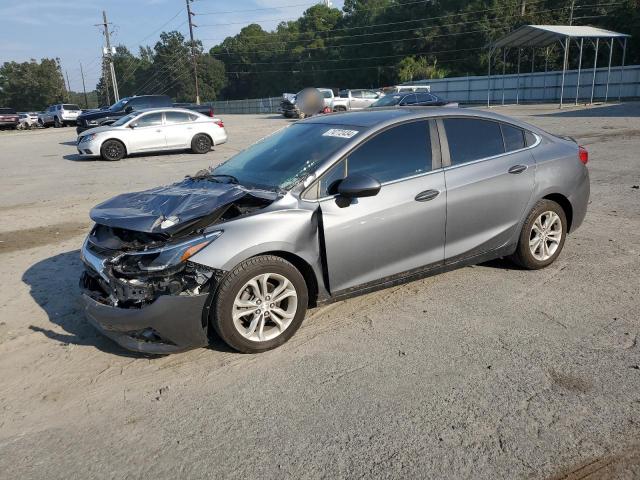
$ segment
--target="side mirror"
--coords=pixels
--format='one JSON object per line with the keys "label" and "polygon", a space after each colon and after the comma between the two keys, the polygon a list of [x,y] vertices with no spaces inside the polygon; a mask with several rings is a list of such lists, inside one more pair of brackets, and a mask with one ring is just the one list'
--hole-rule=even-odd
{"label": "side mirror", "polygon": [[127,114],[131,113],[134,110],[132,106],[127,106],[126,108],[125,106],[124,112]]}
{"label": "side mirror", "polygon": [[131,123],[133,124],[129,124],[129,128],[133,129],[137,127],[138,125],[138,123]]}
{"label": "side mirror", "polygon": [[338,194],[343,197],[350,198],[369,197],[377,195],[381,188],[380,182],[368,175],[356,173],[349,175],[340,182],[337,188]]}

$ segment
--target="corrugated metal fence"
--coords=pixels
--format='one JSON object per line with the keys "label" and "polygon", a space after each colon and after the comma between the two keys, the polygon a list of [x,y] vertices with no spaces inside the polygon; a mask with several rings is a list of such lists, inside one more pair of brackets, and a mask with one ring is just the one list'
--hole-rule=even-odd
{"label": "corrugated metal fence", "polygon": [[[456,77],[413,82],[431,85],[431,91],[450,101],[455,102],[475,104],[487,103],[489,80],[491,86],[490,99],[492,104],[509,103],[534,103],[559,101],[561,88],[562,71],[527,73],[502,75],[482,76]],[[594,101],[601,101],[607,97],[612,101],[619,98],[627,99],[640,97],[640,65],[632,65],[623,67],[612,67],[609,73],[607,68],[600,68],[596,70],[595,82],[592,69],[582,69],[578,88],[578,70],[568,70],[565,76],[564,103],[574,103],[578,92],[578,101],[583,103],[591,101],[592,84]],[[277,113],[282,97],[271,97],[269,98],[222,101],[210,102],[217,113]],[[609,78],[609,86],[607,92],[607,78]]]}

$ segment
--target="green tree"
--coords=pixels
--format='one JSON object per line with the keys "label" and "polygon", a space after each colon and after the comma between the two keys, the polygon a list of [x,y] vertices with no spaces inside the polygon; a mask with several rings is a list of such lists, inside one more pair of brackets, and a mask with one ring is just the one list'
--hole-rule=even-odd
{"label": "green tree", "polygon": [[428,79],[440,78],[444,78],[448,72],[444,69],[437,68],[437,60],[434,59],[431,65],[425,57],[406,57],[398,63],[397,67],[398,80],[401,82],[405,82]]}
{"label": "green tree", "polygon": [[58,59],[45,59],[38,62],[34,60],[27,62],[5,62],[0,68],[0,105],[12,107],[18,110],[40,110],[51,104],[65,101],[66,94],[65,85]]}

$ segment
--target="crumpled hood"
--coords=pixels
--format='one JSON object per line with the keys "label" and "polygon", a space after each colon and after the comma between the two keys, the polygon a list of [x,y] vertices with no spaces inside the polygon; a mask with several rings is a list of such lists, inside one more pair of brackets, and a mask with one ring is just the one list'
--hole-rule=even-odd
{"label": "crumpled hood", "polygon": [[181,182],[140,192],[121,194],[94,207],[90,213],[91,219],[96,223],[112,227],[148,233],[164,233],[170,235],[184,229],[203,217],[211,216],[212,223],[223,214],[230,204],[246,197],[273,201],[278,198],[279,193],[263,190],[251,189],[237,184],[219,183],[207,178],[188,177]]}

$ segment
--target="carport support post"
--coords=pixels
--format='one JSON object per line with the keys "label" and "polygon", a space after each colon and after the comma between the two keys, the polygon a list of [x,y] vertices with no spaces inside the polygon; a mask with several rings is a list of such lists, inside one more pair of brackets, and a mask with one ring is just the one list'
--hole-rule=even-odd
{"label": "carport support post", "polygon": [[545,74],[543,78],[543,94],[542,96],[543,102],[546,98],[546,85],[547,79],[548,63],[549,51],[549,47],[545,47],[545,67],[544,72]]}
{"label": "carport support post", "polygon": [[502,105],[506,104],[505,103],[505,83],[506,63],[506,55],[507,49],[503,48],[503,62],[502,83]]}
{"label": "carport support post", "polygon": [[561,84],[560,101],[559,108],[561,109],[563,105],[563,99],[565,80],[567,64],[568,56],[569,41],[569,37],[566,37],[563,47],[564,48],[563,65]]}
{"label": "carport support post", "polygon": [[623,44],[623,48],[622,63],[620,71],[619,91],[618,102],[622,101],[621,100],[621,97],[623,81],[623,76],[625,63],[626,51],[627,42],[627,38],[625,36]]}
{"label": "carport support post", "polygon": [[493,55],[494,49],[494,47],[491,47],[489,51],[488,64],[488,74],[487,81],[488,79],[487,94],[487,107],[490,107],[491,85],[491,60]]}
{"label": "carport support post", "polygon": [[575,101],[575,105],[578,105],[579,95],[580,84],[581,68],[582,61],[583,45],[584,38],[580,38],[579,55],[579,62],[577,75],[576,96]]}
{"label": "carport support post", "polygon": [[608,99],[609,86],[610,80],[611,69],[612,57],[614,40],[612,37],[610,40],[610,48],[608,64],[607,77],[606,87],[605,94],[605,103],[607,103]]}
{"label": "carport support post", "polygon": [[518,48],[517,68],[517,72],[516,99],[516,105],[519,104],[519,90],[520,84],[519,80],[520,76],[521,53],[521,48]]}
{"label": "carport support post", "polygon": [[590,103],[593,104],[595,85],[596,74],[598,55],[599,42],[599,38],[596,38],[595,49],[595,54],[593,70],[592,86],[591,91],[591,96]]}

